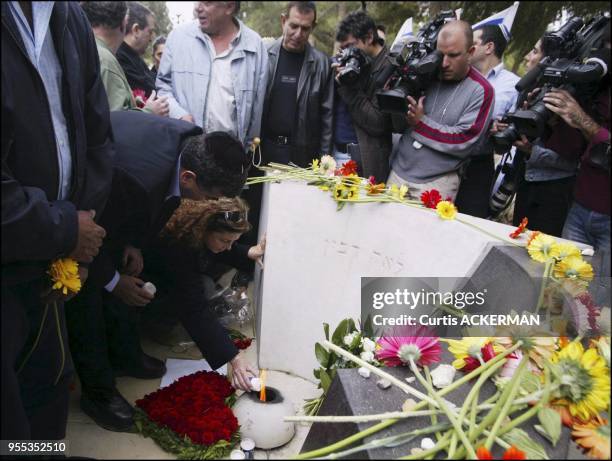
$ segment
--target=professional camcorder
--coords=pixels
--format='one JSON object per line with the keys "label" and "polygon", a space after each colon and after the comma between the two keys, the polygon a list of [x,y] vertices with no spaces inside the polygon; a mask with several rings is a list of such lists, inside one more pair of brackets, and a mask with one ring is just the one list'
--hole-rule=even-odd
{"label": "professional camcorder", "polygon": [[537,88],[541,89],[528,103],[528,107],[505,115],[500,121],[509,125],[505,130],[491,137],[496,152],[504,155],[496,171],[496,178],[490,200],[490,216],[496,216],[509,205],[524,172],[525,154],[518,149],[513,155],[510,151],[514,142],[524,135],[531,141],[537,138],[545,139],[549,133],[547,125],[553,113],[544,106],[543,97],[553,88],[565,89],[584,104],[596,93],[600,80],[608,74],[609,52],[604,50],[603,41],[604,30],[610,19],[608,14],[599,14],[585,24],[581,17],[572,18],[558,30],[544,35],[542,39],[542,48],[548,55],[519,81],[515,87],[520,92],[517,107],[521,107],[528,94]]}
{"label": "professional camcorder", "polygon": [[340,85],[353,85],[358,81],[361,74],[369,72],[369,61],[363,51],[355,47],[349,47],[340,51],[339,54],[331,58],[332,63],[342,67],[336,78]]}
{"label": "professional camcorder", "polygon": [[609,57],[591,50],[603,48],[601,42],[603,31],[609,20],[609,16],[597,15],[585,25],[581,17],[576,17],[571,19],[557,31],[545,34],[542,39],[542,47],[548,54],[536,67],[529,72],[517,83],[516,88],[521,94],[523,101],[527,94],[537,88],[541,89],[529,103],[528,107],[506,115],[503,121],[511,124],[508,128],[492,137],[497,151],[501,153],[506,152],[521,135],[525,135],[529,140],[545,137],[547,124],[552,114],[545,106],[542,98],[553,88],[563,89],[585,101],[597,91],[597,83],[608,73]]}
{"label": "professional camcorder", "polygon": [[388,57],[388,62],[382,70],[377,80],[377,86],[383,88],[376,93],[379,109],[384,112],[405,114],[408,110],[406,97],[411,96],[417,99],[421,96],[429,85],[438,78],[439,71],[443,58],[436,48],[437,37],[440,30],[447,20],[455,20],[455,13],[451,11],[443,11],[427,24],[419,30],[416,40],[408,41],[403,40],[393,45]]}

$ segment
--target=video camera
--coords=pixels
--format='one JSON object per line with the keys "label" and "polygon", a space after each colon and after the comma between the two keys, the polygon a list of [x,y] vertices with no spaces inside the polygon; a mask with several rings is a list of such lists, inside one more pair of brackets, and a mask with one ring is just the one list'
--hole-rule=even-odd
{"label": "video camera", "polygon": [[455,19],[455,13],[451,11],[443,11],[427,24],[419,30],[416,40],[408,41],[402,40],[393,45],[388,57],[388,62],[382,70],[377,80],[377,87],[383,87],[376,94],[379,107],[382,112],[405,114],[408,110],[406,97],[411,96],[417,99],[422,95],[431,82],[437,79],[443,57],[436,49],[437,36],[441,28],[448,20]]}
{"label": "video camera", "polygon": [[349,47],[342,50],[335,56],[331,57],[332,64],[335,64],[343,68],[338,74],[336,78],[340,85],[352,85],[356,83],[363,72],[367,72],[369,68],[369,62],[364,52],[356,47]]}
{"label": "video camera", "polygon": [[543,98],[552,88],[566,89],[570,94],[585,98],[593,95],[597,88],[596,84],[608,73],[609,59],[600,59],[597,54],[590,51],[594,48],[602,48],[600,41],[609,17],[602,14],[591,19],[586,25],[580,17],[572,18],[557,31],[545,34],[542,39],[542,49],[550,52],[539,64],[522,78],[515,87],[521,94],[520,100],[524,100],[525,95],[536,88],[541,88],[538,94],[530,101],[528,109],[520,109],[506,115],[502,121],[511,124],[507,129],[491,137],[499,153],[507,152],[520,135],[524,135],[530,140],[543,137],[546,132],[546,126],[552,114],[545,106]]}
{"label": "video camera", "polygon": [[500,121],[509,125],[505,130],[491,137],[495,150],[504,156],[497,168],[495,180],[490,199],[490,216],[494,217],[507,208],[524,173],[525,153],[517,149],[515,153],[510,152],[513,144],[522,134],[531,140],[545,137],[547,130],[547,124],[552,114],[545,106],[543,99],[547,92],[554,88],[561,88],[584,99],[591,97],[597,90],[597,84],[608,72],[609,58],[595,50],[603,50],[602,40],[605,27],[610,19],[608,15],[600,14],[593,18],[585,25],[582,18],[576,17],[571,19],[558,30],[544,35],[542,39],[542,48],[548,52],[548,56],[522,78],[515,87],[520,93],[518,106],[525,100],[528,93],[539,87],[540,91],[529,103],[529,107],[505,115]]}

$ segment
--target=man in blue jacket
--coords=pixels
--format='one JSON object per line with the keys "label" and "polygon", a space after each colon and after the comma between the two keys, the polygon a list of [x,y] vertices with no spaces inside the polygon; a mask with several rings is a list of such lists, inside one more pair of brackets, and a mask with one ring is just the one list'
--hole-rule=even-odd
{"label": "man in blue jacket", "polygon": [[63,302],[66,298],[50,291],[51,283],[47,271],[52,260],[68,256],[80,263],[79,272],[83,283],[87,276],[87,264],[94,259],[105,235],[105,230],[94,222],[94,217],[100,216],[110,190],[113,151],[107,99],[100,77],[96,44],[87,20],[77,2],[2,2],[2,71],[2,130],[1,145],[2,167],[2,381],[2,439],[64,439],[68,412],[69,386],[74,374],[67,343]]}

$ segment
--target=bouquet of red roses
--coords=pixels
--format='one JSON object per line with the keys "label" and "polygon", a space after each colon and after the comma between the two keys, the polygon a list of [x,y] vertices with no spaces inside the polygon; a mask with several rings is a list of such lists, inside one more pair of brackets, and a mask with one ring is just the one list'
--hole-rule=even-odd
{"label": "bouquet of red roses", "polygon": [[136,401],[136,414],[135,419],[138,430],[146,437],[150,437],[165,450],[178,455],[179,459],[219,459],[228,455],[232,448],[239,441],[238,422],[230,407],[235,401],[235,391],[226,377],[214,372],[201,371],[181,378],[169,386],[147,395],[142,399]]}

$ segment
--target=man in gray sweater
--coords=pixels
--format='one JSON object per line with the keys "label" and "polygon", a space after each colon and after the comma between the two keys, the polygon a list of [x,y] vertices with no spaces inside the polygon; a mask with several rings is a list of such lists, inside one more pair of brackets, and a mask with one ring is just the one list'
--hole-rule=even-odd
{"label": "man in gray sweater", "polygon": [[479,147],[486,134],[494,104],[494,91],[490,83],[476,70],[470,66],[470,59],[474,51],[471,26],[463,21],[452,21],[443,26],[438,36],[437,49],[443,56],[439,80],[433,83],[418,101],[408,95],[409,110],[404,120],[393,119],[396,129],[404,132],[398,143],[392,164],[392,169],[387,182],[391,184],[408,185],[409,198],[418,200],[423,191],[437,189],[444,198],[455,199],[460,182],[459,170],[474,150]]}

